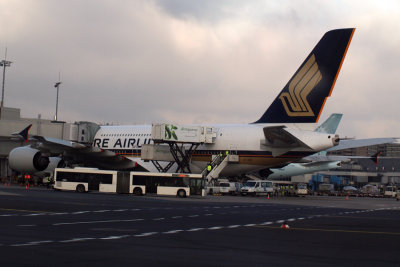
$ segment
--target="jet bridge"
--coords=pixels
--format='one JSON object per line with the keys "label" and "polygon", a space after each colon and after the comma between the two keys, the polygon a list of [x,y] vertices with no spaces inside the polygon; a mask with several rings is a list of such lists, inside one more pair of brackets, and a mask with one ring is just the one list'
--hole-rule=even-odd
{"label": "jet bridge", "polygon": [[[193,154],[201,144],[211,144],[215,143],[217,135],[213,127],[205,126],[193,126],[169,124],[152,124],[152,139],[154,143],[153,145],[144,145],[142,148],[141,159],[145,161],[152,161],[152,162],[159,172],[167,172],[173,165],[176,162],[178,166],[176,172],[191,173],[189,164]],[[163,166],[159,161],[165,161],[169,162],[168,164]]]}

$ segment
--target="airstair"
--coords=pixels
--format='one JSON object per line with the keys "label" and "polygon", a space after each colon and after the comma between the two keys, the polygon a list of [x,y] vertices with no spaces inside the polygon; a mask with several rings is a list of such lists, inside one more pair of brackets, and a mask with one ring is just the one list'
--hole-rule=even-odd
{"label": "airstair", "polygon": [[[230,155],[232,154],[224,155],[220,155],[213,156],[213,159],[211,163],[207,165],[205,169],[203,170],[202,174],[205,179],[207,184],[211,184],[213,180],[217,179],[225,167],[230,163],[238,163],[239,159],[238,155]],[[211,171],[208,171],[208,166],[211,165]]]}

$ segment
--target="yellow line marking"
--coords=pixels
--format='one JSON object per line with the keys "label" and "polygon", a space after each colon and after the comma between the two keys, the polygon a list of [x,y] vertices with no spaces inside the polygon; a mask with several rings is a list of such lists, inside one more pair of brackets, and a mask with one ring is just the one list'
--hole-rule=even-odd
{"label": "yellow line marking", "polygon": [[[284,230],[293,230],[312,231],[331,232],[353,233],[373,234],[377,234],[396,235],[400,235],[400,232],[383,232],[363,231],[352,230],[332,229],[327,229],[309,228],[290,228]],[[256,227],[261,228],[280,229],[280,227],[276,226],[253,226]]]}

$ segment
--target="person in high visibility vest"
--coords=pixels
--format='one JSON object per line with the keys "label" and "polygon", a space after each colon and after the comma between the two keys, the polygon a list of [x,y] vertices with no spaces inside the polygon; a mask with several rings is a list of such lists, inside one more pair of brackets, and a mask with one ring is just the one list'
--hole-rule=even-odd
{"label": "person in high visibility vest", "polygon": [[46,180],[47,184],[46,182],[47,185],[47,188],[50,188],[51,182],[51,181],[50,177],[47,177],[47,182]]}
{"label": "person in high visibility vest", "polygon": [[212,169],[212,167],[210,163],[207,167],[207,171],[210,172]]}
{"label": "person in high visibility vest", "polygon": [[227,149],[225,152],[226,157],[227,156],[229,155],[229,151]]}

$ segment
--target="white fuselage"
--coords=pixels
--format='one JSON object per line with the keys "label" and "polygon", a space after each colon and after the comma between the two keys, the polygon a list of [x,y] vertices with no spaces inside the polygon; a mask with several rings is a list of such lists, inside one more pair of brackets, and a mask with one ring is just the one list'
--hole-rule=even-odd
{"label": "white fuselage", "polygon": [[[239,155],[239,164],[230,164],[223,170],[223,175],[236,175],[240,173],[255,171],[266,168],[276,166],[281,166],[291,162],[295,162],[304,157],[333,146],[332,142],[327,142],[318,146],[317,148],[304,148],[294,149],[283,155],[277,157],[273,157],[269,148],[262,144],[265,139],[263,127],[272,125],[258,124],[246,124],[242,125],[211,125],[217,135],[215,143],[211,144],[201,144],[192,156],[191,168],[193,172],[201,172],[205,165],[210,162],[212,156],[227,151],[231,154],[235,154]],[[156,170],[152,163],[144,162],[140,159],[141,147],[145,144],[151,144],[151,125],[129,125],[125,126],[102,126],[96,134],[94,139],[93,146],[98,147],[105,150],[109,150],[115,153],[126,157],[136,162],[150,171]],[[291,129],[300,130],[315,125],[303,124],[288,125]],[[315,133],[306,129],[306,133]]]}

